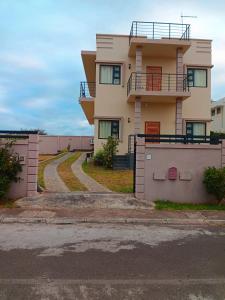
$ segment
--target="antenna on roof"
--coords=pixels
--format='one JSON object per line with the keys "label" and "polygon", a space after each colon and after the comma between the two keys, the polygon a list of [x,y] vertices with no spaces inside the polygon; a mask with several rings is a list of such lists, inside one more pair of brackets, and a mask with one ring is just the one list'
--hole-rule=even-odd
{"label": "antenna on roof", "polygon": [[189,15],[183,15],[183,13],[181,13],[181,21],[183,25],[183,19],[186,18],[197,18],[197,16]]}

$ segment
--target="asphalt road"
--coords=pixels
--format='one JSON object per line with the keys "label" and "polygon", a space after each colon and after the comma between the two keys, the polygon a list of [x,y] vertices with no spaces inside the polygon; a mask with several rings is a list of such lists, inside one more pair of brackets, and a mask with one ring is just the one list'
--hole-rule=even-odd
{"label": "asphalt road", "polygon": [[47,300],[64,299],[117,299],[154,299],[158,300],[163,299],[216,300],[225,299],[225,227],[158,226],[94,224],[67,225],[21,224],[0,224],[0,299],[14,300],[39,299]]}

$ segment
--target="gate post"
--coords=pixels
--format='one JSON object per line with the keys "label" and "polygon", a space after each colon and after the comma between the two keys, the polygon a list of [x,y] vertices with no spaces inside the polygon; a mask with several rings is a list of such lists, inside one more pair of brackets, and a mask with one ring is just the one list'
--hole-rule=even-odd
{"label": "gate post", "polygon": [[145,189],[144,188],[145,180],[144,175],[145,177],[145,138],[142,138],[137,136],[136,141],[136,164],[135,181],[135,197],[138,199],[144,199],[144,193]]}
{"label": "gate post", "polygon": [[39,145],[39,135],[37,134],[29,134],[28,147],[28,157],[27,176],[27,196],[33,196],[37,195],[37,187],[38,169],[38,165]]}

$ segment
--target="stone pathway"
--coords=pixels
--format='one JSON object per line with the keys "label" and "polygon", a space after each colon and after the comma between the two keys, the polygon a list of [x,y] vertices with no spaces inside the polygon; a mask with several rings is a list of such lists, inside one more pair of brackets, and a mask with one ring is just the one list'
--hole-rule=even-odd
{"label": "stone pathway", "polygon": [[72,153],[67,153],[62,157],[49,163],[46,167],[44,171],[44,178],[46,189],[49,192],[68,192],[69,190],[58,174],[57,169],[58,165],[62,162],[64,161],[72,155],[74,154]]}
{"label": "stone pathway", "polygon": [[71,167],[72,170],[75,175],[80,181],[82,183],[86,186],[89,192],[106,192],[108,193],[112,191],[108,189],[102,185],[97,182],[85,173],[84,172],[82,169],[82,164],[85,159],[86,155],[84,152],[73,164]]}

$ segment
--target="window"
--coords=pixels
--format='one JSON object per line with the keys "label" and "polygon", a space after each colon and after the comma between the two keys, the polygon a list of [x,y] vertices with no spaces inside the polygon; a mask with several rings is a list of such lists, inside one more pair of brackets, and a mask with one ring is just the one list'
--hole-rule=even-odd
{"label": "window", "polygon": [[99,139],[106,139],[110,136],[117,138],[119,138],[119,120],[99,120]]}
{"label": "window", "polygon": [[217,109],[217,114],[220,114],[221,112],[221,108],[219,106]]}
{"label": "window", "polygon": [[121,66],[119,65],[100,65],[100,84],[108,84],[119,85],[121,80]]}
{"label": "window", "polygon": [[198,69],[188,68],[187,72],[188,76],[188,83],[189,87],[207,87],[207,69]]}
{"label": "window", "polygon": [[187,122],[186,125],[186,135],[191,135],[189,136],[197,135],[201,135],[205,136],[206,134],[206,123],[202,122]]}
{"label": "window", "polygon": [[211,112],[211,116],[215,116],[215,109],[212,109]]}

